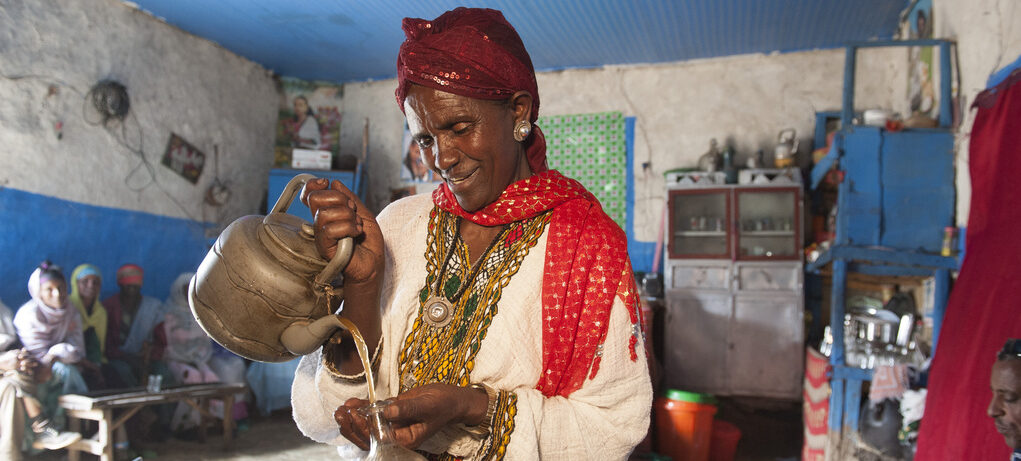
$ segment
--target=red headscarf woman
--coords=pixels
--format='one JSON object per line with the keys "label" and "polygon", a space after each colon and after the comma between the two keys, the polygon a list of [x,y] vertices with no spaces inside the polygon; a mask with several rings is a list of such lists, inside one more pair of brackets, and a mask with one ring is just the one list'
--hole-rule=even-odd
{"label": "red headscarf woman", "polygon": [[[404,19],[406,39],[399,52],[397,99],[428,164],[444,181],[431,195],[414,196],[391,204],[376,218],[338,182],[328,186],[325,180],[310,181],[303,196],[315,216],[316,242],[323,257],[333,256],[338,238],[353,236],[359,242],[344,275],[344,316],[357,324],[372,349],[377,393],[396,398],[383,414],[394,421],[397,442],[443,459],[624,459],[646,433],[652,391],[645,360],[637,360],[642,338],[633,277],[627,257],[625,235],[602,210],[597,200],[576,181],[546,168],[546,142],[537,124],[539,97],[532,63],[518,35],[498,10],[457,8],[433,20]],[[294,414],[300,429],[316,440],[367,447],[365,420],[354,410],[365,405],[364,373],[350,340],[342,340],[304,358],[294,381]]]}

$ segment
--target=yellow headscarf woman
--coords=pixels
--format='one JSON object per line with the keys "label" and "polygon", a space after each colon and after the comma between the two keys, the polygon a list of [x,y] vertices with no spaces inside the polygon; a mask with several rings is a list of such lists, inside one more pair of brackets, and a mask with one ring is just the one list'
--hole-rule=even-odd
{"label": "yellow headscarf woman", "polygon": [[77,309],[81,315],[86,347],[86,358],[95,364],[106,363],[105,347],[108,317],[106,310],[99,299],[102,281],[101,273],[96,266],[89,264],[81,264],[72,272],[70,301]]}

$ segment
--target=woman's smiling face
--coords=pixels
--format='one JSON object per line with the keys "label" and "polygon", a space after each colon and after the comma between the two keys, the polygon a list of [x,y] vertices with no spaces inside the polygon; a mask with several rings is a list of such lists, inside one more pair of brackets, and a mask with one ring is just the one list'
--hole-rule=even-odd
{"label": "woman's smiling face", "polygon": [[465,211],[474,212],[494,202],[509,185],[531,175],[524,153],[523,145],[512,137],[515,123],[528,117],[526,106],[530,108],[531,98],[527,97],[527,103],[512,104],[505,101],[491,101],[469,98],[418,85],[410,85],[405,102],[405,112],[413,139],[418,144],[429,167],[440,175]]}
{"label": "woman's smiling face", "polygon": [[40,283],[39,298],[43,303],[49,307],[56,309],[63,309],[67,298],[67,292],[64,280],[56,279],[48,279]]}

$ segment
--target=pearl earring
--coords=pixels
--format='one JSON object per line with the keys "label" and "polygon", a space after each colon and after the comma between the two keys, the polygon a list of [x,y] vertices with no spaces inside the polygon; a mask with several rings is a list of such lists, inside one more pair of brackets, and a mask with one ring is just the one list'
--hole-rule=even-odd
{"label": "pearl earring", "polygon": [[523,119],[515,125],[514,132],[514,139],[519,142],[523,142],[529,135],[531,131],[531,124]]}

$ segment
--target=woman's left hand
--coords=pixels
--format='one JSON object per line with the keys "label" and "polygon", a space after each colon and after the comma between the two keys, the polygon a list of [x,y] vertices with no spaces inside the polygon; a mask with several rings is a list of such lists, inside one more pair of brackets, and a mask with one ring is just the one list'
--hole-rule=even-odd
{"label": "woman's left hand", "polygon": [[[459,423],[470,424],[479,424],[480,415],[485,415],[488,402],[486,394],[474,389],[441,383],[435,383],[411,389],[391,400],[391,404],[384,410],[384,415],[391,423],[397,444],[410,448],[416,448],[434,434],[446,426]],[[369,402],[359,399],[350,399],[333,414],[344,436],[363,449],[368,449],[368,424],[360,409]]]}

